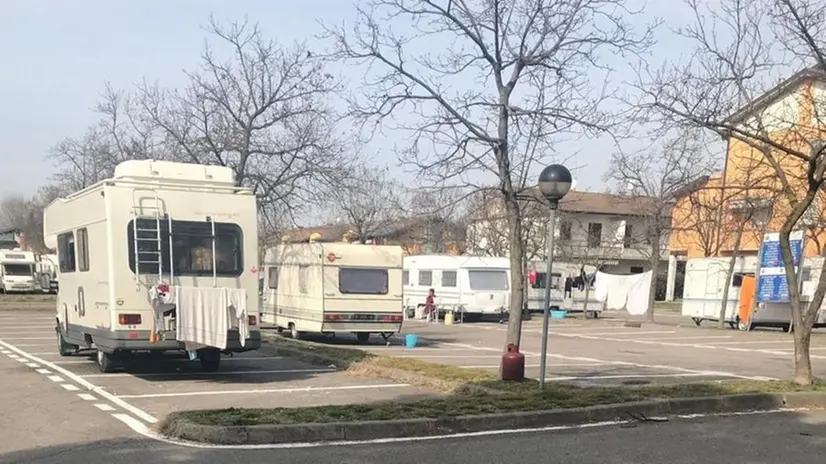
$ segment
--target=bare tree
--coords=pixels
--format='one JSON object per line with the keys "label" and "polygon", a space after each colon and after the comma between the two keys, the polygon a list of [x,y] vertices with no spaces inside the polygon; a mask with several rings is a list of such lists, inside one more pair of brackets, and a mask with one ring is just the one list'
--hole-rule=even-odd
{"label": "bare tree", "polygon": [[405,192],[400,184],[389,177],[385,168],[361,165],[353,168],[344,182],[336,187],[333,199],[335,214],[345,220],[351,228],[360,243],[365,243],[379,234],[387,231],[403,217],[402,203]]}
{"label": "bare tree", "polygon": [[[201,67],[187,73],[189,84],[184,90],[171,90],[145,83],[139,88],[139,99],[145,115],[164,134],[167,150],[179,161],[226,166],[233,169],[238,184],[252,188],[265,215],[276,223],[286,215],[293,215],[300,205],[318,204],[323,196],[317,195],[339,180],[344,168],[353,158],[343,140],[331,102],[341,89],[338,79],[325,70],[325,59],[314,55],[306,43],[284,47],[266,38],[257,25],[245,21],[222,26],[211,18],[208,28],[212,41],[201,55]],[[225,58],[216,49],[229,50]]]}
{"label": "bare tree", "polygon": [[618,53],[635,52],[647,47],[650,35],[636,36],[623,16],[630,13],[623,0],[588,0],[573,2],[558,0],[444,0],[440,1],[372,0],[357,3],[359,21],[353,29],[328,28],[328,34],[335,42],[338,57],[370,67],[360,94],[353,103],[353,115],[372,128],[377,120],[411,135],[409,146],[401,151],[401,162],[416,169],[422,183],[450,183],[476,189],[493,182],[504,204],[509,235],[512,295],[506,343],[520,344],[524,279],[520,194],[531,185],[539,163],[544,163],[552,153],[554,137],[571,132],[602,132],[610,129],[615,121],[602,105],[606,97],[605,88],[593,88],[590,79],[607,69],[599,67],[604,52]]}
{"label": "bare tree", "polygon": [[704,142],[696,138],[697,133],[683,132],[676,134],[665,134],[661,145],[658,140],[651,146],[635,153],[625,153],[621,151],[613,155],[610,169],[606,177],[629,189],[633,197],[648,197],[640,205],[644,207],[643,216],[645,220],[644,235],[649,253],[652,274],[647,312],[647,320],[654,321],[653,309],[656,290],[656,279],[662,256],[672,221],[672,210],[679,199],[688,191],[694,189],[697,183],[705,180],[710,168],[704,149]]}
{"label": "bare tree", "polygon": [[[788,286],[794,330],[795,352],[795,381],[801,384],[811,384],[812,376],[809,348],[812,327],[816,320],[826,289],[826,273],[822,273],[811,301],[806,309],[802,306],[798,280],[791,254],[790,235],[823,187],[825,177],[823,101],[813,89],[813,82],[823,81],[826,74],[826,34],[822,20],[826,15],[826,3],[806,0],[724,0],[718,5],[707,5],[697,0],[686,0],[687,5],[695,17],[692,25],[676,32],[696,43],[696,51],[687,61],[668,64],[661,69],[643,71],[639,87],[643,106],[652,110],[666,124],[691,125],[717,134],[729,140],[731,147],[728,152],[762,159],[769,166],[782,197],[774,209]],[[781,76],[788,77],[788,69],[805,68],[778,87],[776,83]]]}

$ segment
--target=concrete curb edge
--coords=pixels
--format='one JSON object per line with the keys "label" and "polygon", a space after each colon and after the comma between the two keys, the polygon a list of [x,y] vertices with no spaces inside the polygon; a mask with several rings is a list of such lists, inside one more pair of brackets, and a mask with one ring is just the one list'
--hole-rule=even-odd
{"label": "concrete curb edge", "polygon": [[578,425],[630,418],[629,413],[651,417],[657,416],[764,411],[783,409],[826,409],[826,393],[814,392],[796,392],[792,393],[763,393],[705,397],[666,399],[557,410],[504,413],[436,419],[426,418],[399,420],[275,425],[238,426],[201,425],[182,418],[173,413],[162,423],[161,432],[168,437],[198,442],[228,445],[254,445],[340,441],[352,441],[389,438],[417,437],[496,430]]}

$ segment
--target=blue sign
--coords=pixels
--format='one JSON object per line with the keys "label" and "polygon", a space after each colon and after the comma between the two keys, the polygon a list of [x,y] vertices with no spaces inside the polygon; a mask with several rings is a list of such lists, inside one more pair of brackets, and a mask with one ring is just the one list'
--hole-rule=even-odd
{"label": "blue sign", "polygon": [[[775,233],[766,234],[761,245],[756,297],[758,302],[767,302],[780,303],[789,302],[789,290],[779,242],[779,234]],[[793,232],[790,237],[793,264],[797,272],[800,265],[803,248],[803,232]]]}

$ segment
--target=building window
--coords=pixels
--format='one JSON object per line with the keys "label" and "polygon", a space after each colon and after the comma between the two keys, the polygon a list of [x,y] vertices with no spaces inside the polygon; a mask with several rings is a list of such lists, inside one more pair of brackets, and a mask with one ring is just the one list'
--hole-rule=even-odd
{"label": "building window", "polygon": [[271,289],[278,289],[278,279],[279,275],[278,271],[278,267],[270,267],[268,273],[268,287]]}
{"label": "building window", "polygon": [[418,286],[432,286],[432,271],[428,270],[420,270],[418,276]]}
{"label": "building window", "polygon": [[82,228],[77,231],[77,263],[78,271],[84,272],[89,270],[89,256],[88,233],[87,228]]}
{"label": "building window", "polygon": [[626,223],[624,231],[623,244],[624,247],[631,247],[633,243],[633,229],[632,225]]}
{"label": "building window", "polygon": [[76,268],[75,241],[73,232],[67,232],[58,236],[58,244],[59,265],[61,273],[68,273],[75,272]]}
{"label": "building window", "polygon": [[441,271],[441,287],[457,287],[457,271]]}
{"label": "building window", "polygon": [[300,265],[299,268],[298,278],[299,290],[300,293],[305,294],[309,293],[308,290],[309,270],[309,266],[305,265]]}
{"label": "building window", "polygon": [[570,241],[572,237],[572,225],[570,221],[562,221],[560,224],[560,230],[559,237],[561,241]]}
{"label": "building window", "polygon": [[590,248],[595,248],[601,246],[601,241],[602,223],[588,223],[588,229],[587,246]]}

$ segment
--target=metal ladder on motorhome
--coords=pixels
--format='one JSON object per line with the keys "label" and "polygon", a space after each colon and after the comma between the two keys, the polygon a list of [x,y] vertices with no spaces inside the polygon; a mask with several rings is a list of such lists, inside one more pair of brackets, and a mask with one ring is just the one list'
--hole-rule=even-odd
{"label": "metal ladder on motorhome", "polygon": [[[167,221],[169,241],[169,270],[170,278],[169,282],[172,283],[174,277],[172,251],[172,221],[170,216],[162,211],[161,202],[156,190],[150,190],[153,195],[154,204],[150,206],[144,206],[136,196],[140,189],[134,189],[133,194],[133,204],[132,208],[134,257],[136,280],[136,289],[140,291],[141,287],[142,264],[144,270],[148,266],[157,269],[157,283],[162,282],[164,273],[163,258],[163,242],[161,221]],[[141,250],[141,244],[154,243],[153,250]],[[155,213],[151,215],[145,214],[144,210],[149,210]],[[143,258],[148,255],[148,259]]]}

